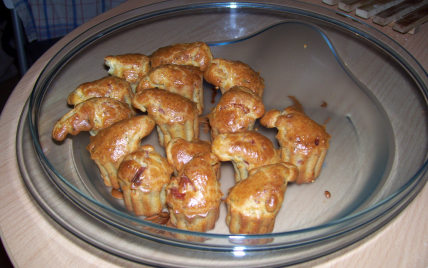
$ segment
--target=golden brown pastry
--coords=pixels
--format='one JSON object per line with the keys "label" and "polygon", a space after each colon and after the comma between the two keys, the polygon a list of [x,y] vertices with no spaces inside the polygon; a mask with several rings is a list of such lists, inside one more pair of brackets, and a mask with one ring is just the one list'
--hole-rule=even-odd
{"label": "golden brown pastry", "polygon": [[213,58],[213,56],[209,46],[202,42],[196,42],[192,43],[183,43],[175,44],[168,46],[160,48],[151,54],[150,59],[150,63],[153,68],[166,64],[187,65],[191,65],[199,67],[201,71],[204,71],[206,67],[210,62]]}
{"label": "golden brown pastry", "polygon": [[98,130],[108,127],[114,123],[130,117],[134,114],[128,105],[111,98],[102,98],[92,98],[78,104],[70,111],[57,121],[52,132],[52,137],[56,140],[60,141],[64,140],[67,134],[76,135],[82,131],[90,131],[91,135],[95,135]]}
{"label": "golden brown pastry", "polygon": [[308,117],[305,113],[302,106],[296,98],[289,96],[294,102],[294,105],[286,108],[281,112],[275,109],[268,111],[261,119],[261,124],[269,128],[277,127],[278,133],[276,137],[281,147],[281,157],[282,161],[292,163],[299,168],[299,176],[296,182],[298,184],[314,182],[319,175],[329,144],[330,135],[326,131],[324,125],[320,125]]}
{"label": "golden brown pastry", "polygon": [[162,89],[147,89],[135,94],[133,101],[133,106],[144,112],[147,111],[149,115],[152,115],[156,121],[160,145],[165,147],[172,138],[180,137],[189,141],[196,137],[197,139],[199,137],[198,114],[198,110],[195,103],[188,99],[178,94]]}
{"label": "golden brown pastry", "polygon": [[112,56],[108,56],[104,58],[106,64],[109,68],[108,72],[112,75],[122,78],[129,82],[134,90],[137,83],[151,70],[150,64],[150,60],[148,56],[141,54],[136,53],[134,54],[127,54]]}
{"label": "golden brown pastry", "polygon": [[265,86],[264,85],[264,79],[248,65],[239,61],[234,61],[223,59],[213,59],[204,72],[204,77],[206,81],[221,89],[221,91],[223,94],[228,90],[234,86],[242,86],[246,87],[250,89],[255,93],[262,97]]}
{"label": "golden brown pastry", "polygon": [[280,153],[274,146],[271,140],[256,131],[244,131],[246,132],[226,133],[218,135],[212,144],[211,151],[218,157],[220,161],[232,161],[235,171],[235,181],[238,182],[247,178],[250,170],[264,165],[273,164],[281,162]]}
{"label": "golden brown pastry", "polygon": [[[195,138],[190,141],[177,137],[172,139],[167,145],[166,149],[166,153],[169,164],[173,167],[174,171],[174,175],[177,176],[179,171],[183,168],[183,166],[187,163],[196,155],[202,153],[211,153],[211,143],[207,141],[203,141],[197,138]],[[220,178],[220,167],[221,163],[220,162],[213,167],[216,171],[218,181]]]}
{"label": "golden brown pastry", "polygon": [[130,83],[123,79],[118,77],[112,76],[108,76],[91,82],[84,83],[77,87],[73,92],[69,94],[67,100],[69,105],[76,105],[91,98],[98,97],[107,97],[115,99],[123,103],[128,104],[130,108],[134,109],[132,105],[132,99],[134,95],[131,87]]}
{"label": "golden brown pastry", "polygon": [[229,190],[228,198],[226,198],[227,210],[226,222],[232,234],[264,234],[273,232],[276,216],[282,205],[285,191],[287,187],[287,183],[295,180],[298,175],[298,171],[297,167],[289,163],[282,162],[275,164],[262,166],[251,170],[248,178],[239,182]]}
{"label": "golden brown pastry", "polygon": [[[176,177],[172,176],[171,181],[167,187],[167,204],[169,208],[171,223],[175,226],[180,229],[199,232],[205,232],[214,228],[219,215],[219,208],[223,194],[220,189],[220,184],[217,180],[214,166],[218,165],[218,160],[216,156],[211,153],[204,153],[197,155],[184,166]],[[177,238],[193,240],[198,238],[177,234]]]}
{"label": "golden brown pastry", "polygon": [[208,116],[209,122],[211,129],[211,139],[214,140],[218,134],[230,132],[240,132],[250,130],[252,130],[256,119],[261,117],[265,112],[265,108],[261,98],[246,87],[239,86],[235,86],[223,94],[219,102],[214,109]]}
{"label": "golden brown pastry", "polygon": [[155,125],[155,120],[150,116],[136,116],[131,118],[123,120],[114,124],[107,128],[100,130],[97,135],[91,137],[91,143],[85,148],[90,152],[91,156],[98,166],[105,184],[112,187],[119,190],[120,186],[117,176],[117,171],[121,162],[125,156],[137,150],[140,146],[140,141],[152,131]]}
{"label": "golden brown pastry", "polygon": [[156,152],[153,146],[149,145],[143,145],[140,149],[125,156],[118,169],[118,177],[126,207],[129,211],[133,211],[138,216],[142,215],[148,217],[160,213],[166,205],[166,186],[170,181],[173,170],[168,163],[166,159]]}
{"label": "golden brown pastry", "polygon": [[195,102],[199,111],[200,116],[203,112],[204,107],[203,98],[203,72],[194,66],[176,65],[166,64],[153,69],[140,81],[136,89],[136,93],[145,89],[154,88],[158,88],[167,90],[171,92],[179,94]]}

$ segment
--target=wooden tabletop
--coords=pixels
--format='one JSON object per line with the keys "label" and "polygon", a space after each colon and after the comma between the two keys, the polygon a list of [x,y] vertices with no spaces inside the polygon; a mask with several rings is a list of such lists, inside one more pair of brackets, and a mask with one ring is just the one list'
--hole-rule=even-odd
{"label": "wooden tabletop", "polygon": [[[14,265],[18,267],[142,267],[142,266],[109,254],[88,244],[66,231],[47,215],[34,200],[26,188],[19,171],[16,156],[16,130],[21,110],[25,103],[41,70],[56,51],[70,41],[74,36],[95,24],[122,12],[158,1],[154,0],[130,0],[90,21],[62,39],[36,62],[21,80],[10,97],[4,109],[0,119],[1,152],[0,179],[3,186],[0,192],[0,223],[2,240]],[[428,198],[428,187],[425,187],[422,191],[408,207],[387,225],[368,237],[340,251],[297,266],[299,267],[428,267],[428,212],[425,208]],[[428,70],[428,23],[421,27],[421,31],[414,35],[395,32],[390,26],[383,27],[375,25],[373,26],[382,31],[396,41],[406,49]],[[307,0],[307,2],[328,7],[320,0]]]}

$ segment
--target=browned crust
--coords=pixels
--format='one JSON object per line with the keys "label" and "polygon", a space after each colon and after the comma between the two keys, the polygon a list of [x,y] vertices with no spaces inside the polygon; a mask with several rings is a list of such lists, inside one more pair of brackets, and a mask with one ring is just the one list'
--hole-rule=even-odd
{"label": "browned crust", "polygon": [[150,64],[150,60],[148,56],[137,53],[132,54],[126,54],[113,56],[113,55],[105,57],[105,64],[110,67],[109,72],[111,75],[123,78],[127,81],[132,84],[138,83],[151,69]]}
{"label": "browned crust", "polygon": [[234,61],[222,59],[213,59],[204,72],[204,77],[206,81],[220,88],[222,93],[224,93],[228,90],[234,86],[242,86],[246,87],[250,89],[255,93],[262,97],[265,86],[264,85],[264,79],[247,64],[239,61]]}
{"label": "browned crust", "polygon": [[179,173],[177,177],[172,177],[171,181],[167,187],[167,202],[171,216],[171,223],[181,229],[203,232],[213,228],[218,217],[218,212],[223,194],[220,189],[220,184],[217,180],[215,171],[213,167],[219,163],[218,159],[211,153],[204,153],[195,156],[192,160],[187,163]]}
{"label": "browned crust", "polygon": [[294,165],[287,163],[276,163],[278,164],[267,165],[251,170],[248,178],[239,182],[229,190],[229,194],[225,201],[227,205],[228,215],[227,213],[226,222],[232,234],[260,234],[271,233],[273,230],[276,216],[282,204],[288,181],[293,181],[297,178],[298,170]]}
{"label": "browned crust", "polygon": [[84,83],[80,85],[71,93],[69,95],[67,99],[68,104],[72,105],[76,105],[82,102],[95,97],[107,97],[115,99],[123,103],[128,104],[131,109],[134,109],[132,105],[132,99],[134,95],[131,87],[130,83],[123,79],[118,77],[112,76],[108,76],[91,82]]}
{"label": "browned crust", "polygon": [[52,133],[52,137],[56,140],[60,141],[64,140],[67,134],[76,135],[82,131],[96,131],[108,127],[114,123],[130,117],[134,114],[128,105],[111,98],[92,98],[78,104],[60,119],[55,123]]}
{"label": "browned crust", "polygon": [[121,162],[126,155],[137,150],[140,146],[140,141],[152,131],[155,125],[154,119],[150,116],[136,116],[131,118],[118,122],[105,129],[99,131],[96,136],[91,137],[91,143],[85,148],[91,153],[91,158],[96,162],[100,169],[106,185],[111,186],[116,189],[120,188],[117,178],[117,170]]}
{"label": "browned crust", "polygon": [[166,205],[166,192],[165,187],[169,182],[173,170],[168,163],[166,159],[156,152],[153,146],[149,145],[143,145],[140,149],[125,156],[118,169],[118,178],[123,194],[126,207],[129,211],[133,211],[138,216],[142,215],[148,217],[160,213]]}
{"label": "browned crust", "polygon": [[240,132],[250,130],[252,130],[254,126],[254,122],[265,113],[265,108],[261,97],[257,95],[248,88],[240,86],[234,86],[223,94],[219,102],[214,109],[208,116],[209,121],[211,128],[211,139],[214,140],[218,134],[233,132]]}
{"label": "browned crust", "polygon": [[172,138],[180,137],[190,141],[194,138],[199,136],[198,110],[195,103],[188,99],[178,94],[162,89],[147,89],[138,93],[134,96],[133,103],[134,106],[144,112],[146,111],[155,118],[159,135],[160,144],[165,147]]}
{"label": "browned crust", "polygon": [[203,96],[203,72],[194,66],[178,65],[166,64],[152,69],[144,78],[140,80],[136,89],[136,93],[146,89],[155,88],[165,89],[171,92],[179,94],[191,100],[196,103],[200,114],[202,114],[204,109]]}
{"label": "browned crust", "polygon": [[187,65],[191,65],[199,67],[201,71],[204,71],[206,67],[211,61],[213,58],[211,51],[208,45],[202,42],[195,42],[193,43],[183,43],[175,44],[168,46],[160,48],[151,54],[150,59],[150,63],[153,68],[166,64]]}
{"label": "browned crust", "polygon": [[187,163],[196,155],[202,153],[207,153],[211,152],[211,144],[207,141],[203,141],[197,138],[195,138],[190,141],[178,137],[171,140],[168,144],[166,148],[166,153],[169,164],[174,168],[176,177],[179,171],[183,168],[183,166]]}
{"label": "browned crust", "polygon": [[290,96],[296,104],[288,107],[281,112],[277,110],[272,110],[266,113],[260,120],[261,124],[269,128],[276,127],[278,130],[277,138],[281,148],[281,160],[292,163],[298,167],[300,172],[299,177],[296,181],[297,184],[308,183],[314,182],[319,175],[329,144],[330,135],[326,132],[325,126],[317,123],[306,115],[300,103],[294,97]]}
{"label": "browned crust", "polygon": [[250,170],[265,165],[279,163],[281,160],[280,155],[280,151],[275,148],[271,140],[256,131],[244,131],[246,132],[227,133],[221,134],[213,141],[211,149],[214,154],[218,157],[220,161],[232,161],[235,169],[235,178],[236,182],[246,179]]}

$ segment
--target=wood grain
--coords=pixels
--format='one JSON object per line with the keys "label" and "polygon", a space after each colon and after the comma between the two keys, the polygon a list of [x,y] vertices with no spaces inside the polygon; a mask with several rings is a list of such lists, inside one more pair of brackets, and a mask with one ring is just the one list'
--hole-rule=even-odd
{"label": "wood grain", "polygon": [[339,0],[323,0],[322,2],[329,5],[335,5],[339,3],[341,1]]}
{"label": "wood grain", "polygon": [[344,0],[340,1],[338,6],[340,10],[342,10],[348,12],[354,11],[356,9],[361,6],[367,5],[377,2],[374,0]]}
{"label": "wood grain", "polygon": [[393,26],[393,29],[399,32],[404,33],[405,33],[414,28],[428,21],[428,5],[426,5],[405,16],[401,19],[395,22]]}
{"label": "wood grain", "polygon": [[379,0],[381,1],[376,1],[372,3],[366,5],[360,6],[360,7],[356,9],[356,13],[355,14],[360,17],[367,19],[370,18],[376,14],[389,8],[403,1],[404,0]]}
{"label": "wood grain", "polygon": [[428,4],[428,0],[406,0],[377,14],[373,17],[373,22],[375,23],[383,26],[400,19],[404,16],[413,11],[426,4]]}

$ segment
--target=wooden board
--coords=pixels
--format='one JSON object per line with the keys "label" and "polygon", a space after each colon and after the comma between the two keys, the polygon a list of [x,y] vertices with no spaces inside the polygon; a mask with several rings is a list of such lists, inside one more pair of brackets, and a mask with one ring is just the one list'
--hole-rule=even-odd
{"label": "wooden board", "polygon": [[339,0],[323,0],[322,2],[329,5],[335,5],[339,3],[341,1]]}
{"label": "wooden board", "polygon": [[341,0],[343,1],[339,2],[338,8],[344,11],[349,12],[353,11],[359,7],[365,5],[366,5],[376,1],[374,0]]}
{"label": "wooden board", "polygon": [[[331,6],[338,10],[348,12],[356,11],[354,15],[365,19],[373,18],[373,23],[383,26],[390,25],[392,28],[395,22],[419,8],[428,5],[428,0],[322,0],[322,2]],[[427,21],[425,18],[424,12],[420,11],[418,15],[414,15],[406,20],[401,22],[395,26],[394,30],[403,33],[415,34],[421,30],[421,24]]]}
{"label": "wooden board", "polygon": [[426,5],[422,7],[411,13],[394,23],[393,28],[395,30],[402,33],[406,33],[412,29],[425,22],[428,21],[428,5]]}
{"label": "wooden board", "polygon": [[363,18],[367,19],[372,17],[376,14],[387,9],[400,3],[404,1],[405,0],[379,0],[372,3],[366,5],[360,6],[360,7],[356,9],[356,15]]}
{"label": "wooden board", "polygon": [[428,4],[428,0],[406,0],[402,2],[383,11],[377,14],[373,17],[373,22],[380,25],[384,26],[400,19],[411,12],[427,4]]}

